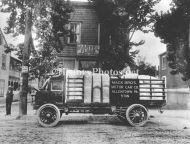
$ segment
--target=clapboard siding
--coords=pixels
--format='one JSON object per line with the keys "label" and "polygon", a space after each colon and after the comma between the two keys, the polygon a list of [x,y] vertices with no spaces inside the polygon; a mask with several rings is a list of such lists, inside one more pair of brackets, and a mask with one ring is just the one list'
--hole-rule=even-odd
{"label": "clapboard siding", "polygon": [[[98,45],[98,25],[99,23],[98,18],[96,14],[96,12],[93,6],[87,2],[72,2],[73,10],[74,10],[71,14],[69,22],[80,22],[81,24],[81,39],[80,44],[89,45]],[[78,55],[76,54],[77,48],[77,44],[73,45],[67,44],[63,42],[61,43],[64,43],[62,47],[62,52],[59,54],[57,55],[62,56],[72,56],[74,57]]]}
{"label": "clapboard siding", "polygon": [[76,56],[76,45],[70,46],[72,45],[65,45],[63,48],[63,49],[61,53],[62,56]]}
{"label": "clapboard siding", "polygon": [[70,21],[74,21],[81,22],[81,44],[86,44],[97,45],[98,43],[98,17],[97,17],[95,9],[88,3],[83,3],[77,2],[79,3],[74,2],[76,3],[73,3],[74,11],[71,15]]}

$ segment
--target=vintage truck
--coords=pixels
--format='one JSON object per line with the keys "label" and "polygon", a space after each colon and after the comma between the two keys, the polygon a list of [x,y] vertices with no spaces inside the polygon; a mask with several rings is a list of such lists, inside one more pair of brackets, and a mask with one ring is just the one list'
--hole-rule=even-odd
{"label": "vintage truck", "polygon": [[83,72],[82,74],[75,71],[70,70],[66,70],[64,74],[52,76],[48,78],[40,90],[36,92],[33,108],[37,110],[37,115],[39,124],[45,127],[49,127],[56,126],[60,119],[63,113],[67,114],[72,113],[81,113],[104,114],[113,114],[117,116],[120,120],[128,122],[131,126],[143,126],[147,122],[148,118],[148,108],[156,108],[161,109],[166,103],[166,95],[165,88],[166,90],[165,80],[152,77],[148,76],[143,76],[135,74],[127,74],[122,77],[111,76],[107,74],[98,74],[90,72]]}

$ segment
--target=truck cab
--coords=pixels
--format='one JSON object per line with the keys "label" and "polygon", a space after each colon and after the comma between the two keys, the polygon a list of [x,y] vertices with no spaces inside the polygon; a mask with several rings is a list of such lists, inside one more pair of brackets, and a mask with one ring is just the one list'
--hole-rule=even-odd
{"label": "truck cab", "polygon": [[60,76],[55,76],[48,78],[40,89],[40,90],[36,92],[35,99],[34,109],[37,109],[42,105],[46,103],[52,103],[56,105],[63,105],[65,102],[65,85],[64,81],[65,79],[63,75],[58,75]]}

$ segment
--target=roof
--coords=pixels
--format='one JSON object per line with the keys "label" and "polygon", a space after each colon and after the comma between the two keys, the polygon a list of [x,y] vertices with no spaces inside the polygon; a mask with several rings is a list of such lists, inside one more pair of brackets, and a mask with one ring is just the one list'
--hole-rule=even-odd
{"label": "roof", "polygon": [[14,51],[12,51],[11,54],[11,58],[12,58],[20,62],[22,62],[22,60],[18,59],[18,57]]}
{"label": "roof", "polygon": [[[9,53],[11,54],[11,58],[12,58],[20,62],[23,62],[19,59],[18,58],[14,52]],[[3,31],[2,31],[0,27],[0,33],[2,36],[6,44],[7,46],[8,44],[5,38]]]}
{"label": "roof", "polygon": [[22,63],[22,60],[19,59],[15,57],[11,56],[11,58]]}
{"label": "roof", "polygon": [[6,44],[7,45],[8,45],[3,32],[0,27],[0,33],[2,36],[2,37],[4,40]]}
{"label": "roof", "polygon": [[164,52],[160,54],[159,53],[159,57],[160,57],[167,54],[167,52]]}

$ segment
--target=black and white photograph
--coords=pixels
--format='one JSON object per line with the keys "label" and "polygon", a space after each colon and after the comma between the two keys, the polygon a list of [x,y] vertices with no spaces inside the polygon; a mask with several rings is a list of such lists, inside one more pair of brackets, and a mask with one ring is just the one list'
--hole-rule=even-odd
{"label": "black and white photograph", "polygon": [[0,0],[0,144],[190,144],[190,0]]}

